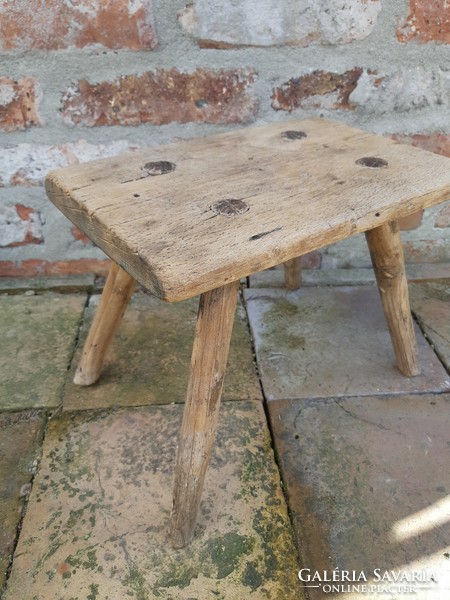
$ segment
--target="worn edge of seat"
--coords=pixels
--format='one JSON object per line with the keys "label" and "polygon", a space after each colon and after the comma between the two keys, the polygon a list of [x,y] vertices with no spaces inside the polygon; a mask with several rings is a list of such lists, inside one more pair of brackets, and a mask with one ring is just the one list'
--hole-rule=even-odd
{"label": "worn edge of seat", "polygon": [[[115,262],[155,296],[165,301],[172,301],[167,298],[161,281],[148,264],[139,254],[124,243],[122,239],[112,232],[111,244],[106,248],[106,242],[101,235],[104,226],[95,215],[89,215],[91,228],[86,233],[86,221],[82,223],[76,219],[77,213],[88,212],[80,209],[73,199],[70,194],[64,192],[58,181],[58,171],[54,170],[48,173],[45,179],[45,189],[49,199],[65,216],[71,222],[82,230],[109,258]],[[147,276],[145,278],[141,277],[144,272]],[[124,259],[130,257],[130,262]]]}
{"label": "worn edge of seat", "polygon": [[[65,175],[67,171],[76,172],[77,165],[52,171],[47,175],[45,186],[49,198],[68,219],[83,230],[104,252],[152,293],[163,300],[170,302],[174,302],[194,296],[211,289],[211,285],[205,285],[201,279],[195,282],[189,281],[180,286],[180,280],[172,281],[170,275],[161,277],[155,271],[155,267],[122,239],[111,231],[111,240],[105,240],[101,234],[104,227],[97,217],[89,215],[87,208],[84,212],[70,194],[64,191],[64,186],[59,184],[59,173]],[[265,256],[261,261],[253,260],[254,269],[243,269],[238,260],[235,264],[227,263],[227,270],[233,272],[233,277],[225,276],[224,268],[208,271],[208,281],[215,280],[217,287],[253,273],[267,269],[295,257],[376,227],[384,222],[406,216],[420,209],[429,207],[446,199],[450,193],[450,182],[447,186],[407,200],[408,204],[401,209],[398,204],[378,215],[375,224],[369,212],[359,218],[357,222],[338,224],[325,243],[321,243],[314,235],[298,243],[277,250],[272,261]],[[323,124],[342,126],[366,135],[377,135],[341,123],[323,119],[303,119],[285,122],[286,127],[319,121]],[[123,156],[135,157],[135,154],[124,153],[118,157],[102,158],[89,162],[106,164]],[[86,228],[86,220],[77,221],[76,214],[85,212],[90,221],[90,228]],[[390,140],[394,144],[404,146],[419,153],[435,154]],[[204,139],[229,136],[236,133],[232,131],[205,137]],[[180,142],[174,142],[163,146],[167,148]],[[268,127],[265,125],[252,128],[253,129]],[[191,140],[183,140],[188,144]]]}
{"label": "worn edge of seat", "polygon": [[[207,285],[202,280],[192,283],[171,282],[169,277],[165,284],[155,271],[153,266],[135,250],[124,244],[121,238],[111,232],[111,240],[107,242],[101,235],[103,226],[96,216],[89,216],[91,228],[87,232],[92,241],[150,292],[164,301],[175,302],[189,298],[262,270],[270,268],[288,260],[374,228],[388,221],[396,220],[423,208],[427,208],[444,200],[450,193],[450,183],[445,188],[412,198],[403,210],[396,205],[391,206],[376,218],[376,223],[373,222],[373,215],[368,213],[355,222],[346,222],[336,226],[332,234],[327,239],[326,243],[322,243],[316,238],[321,236],[314,235],[296,244],[290,244],[287,248],[280,247],[271,261],[266,257],[250,271],[241,267],[238,262],[233,265],[228,264],[226,268],[228,273],[233,272],[232,276],[226,276],[223,268],[209,272],[209,281],[213,278],[216,282],[215,286]],[[70,195],[62,191],[58,181],[58,171],[52,171],[47,176],[45,186],[49,198],[69,220],[78,226],[82,224],[76,220],[77,213],[88,212],[80,209]],[[83,229],[86,230],[86,222],[83,220]],[[132,260],[124,260],[128,257]]]}

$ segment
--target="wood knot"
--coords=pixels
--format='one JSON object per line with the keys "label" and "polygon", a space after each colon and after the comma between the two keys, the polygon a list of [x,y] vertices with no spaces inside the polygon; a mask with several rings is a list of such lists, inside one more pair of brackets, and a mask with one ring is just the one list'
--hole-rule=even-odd
{"label": "wood knot", "polygon": [[281,136],[283,139],[292,140],[296,140],[300,139],[308,137],[307,136],[307,135],[304,131],[296,130],[287,130],[282,133]]}
{"label": "wood knot", "polygon": [[356,164],[360,166],[363,166],[371,168],[377,168],[384,167],[388,166],[388,162],[385,160],[381,158],[373,157],[363,157],[356,160],[355,163]]}
{"label": "wood knot", "polygon": [[249,207],[243,200],[230,198],[221,200],[213,204],[210,209],[217,214],[228,216],[234,216],[245,213],[249,210]]}
{"label": "wood knot", "polygon": [[176,165],[174,163],[167,161],[156,161],[152,162],[147,162],[142,168],[148,175],[152,176],[163,175],[172,172],[176,169]]}

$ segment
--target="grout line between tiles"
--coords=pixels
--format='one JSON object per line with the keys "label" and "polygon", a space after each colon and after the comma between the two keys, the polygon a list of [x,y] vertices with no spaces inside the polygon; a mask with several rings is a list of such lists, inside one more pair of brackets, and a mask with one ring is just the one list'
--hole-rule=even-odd
{"label": "grout line between tiles", "polygon": [[[254,366],[260,387],[262,399],[262,404],[270,439],[270,444],[273,454],[274,461],[278,474],[281,489],[285,503],[293,540],[297,551],[298,563],[299,569],[305,562],[303,559],[303,552],[297,543],[295,533],[293,517],[289,502],[278,453],[275,443],[275,438],[270,418],[268,402],[264,390],[257,359],[256,350],[249,320],[246,301],[242,289],[239,292],[245,312],[246,324],[248,330],[253,358]],[[305,600],[309,600],[309,595],[305,590]],[[249,288],[249,278],[247,278],[247,288]]]}

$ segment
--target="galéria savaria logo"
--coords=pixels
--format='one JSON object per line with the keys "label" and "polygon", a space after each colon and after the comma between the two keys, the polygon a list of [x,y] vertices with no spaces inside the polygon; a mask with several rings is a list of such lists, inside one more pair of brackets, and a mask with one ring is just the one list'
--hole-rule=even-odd
{"label": "gal\u00e9ria savaria logo", "polygon": [[304,588],[319,588],[325,594],[345,593],[349,594],[353,593],[398,594],[412,594],[431,589],[436,586],[437,580],[433,572],[423,570],[409,571],[403,570],[384,570],[376,567],[372,572],[341,570],[337,569],[320,571],[304,568],[299,570],[298,577]]}

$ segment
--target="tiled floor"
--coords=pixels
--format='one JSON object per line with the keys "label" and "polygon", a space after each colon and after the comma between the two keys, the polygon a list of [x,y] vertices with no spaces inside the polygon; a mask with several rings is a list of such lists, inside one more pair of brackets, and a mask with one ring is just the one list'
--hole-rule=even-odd
{"label": "tiled floor", "polygon": [[[161,304],[140,291],[135,294],[97,385],[78,389],[70,380],[98,298],[93,281],[68,280],[4,282],[0,301],[1,368],[0,395],[0,580],[5,600],[122,600],[297,599],[310,598],[447,600],[450,596],[450,402],[448,369],[450,364],[450,279],[421,283],[425,269],[411,286],[412,305],[417,321],[423,375],[409,380],[398,374],[374,285],[355,285],[347,275],[332,279],[348,286],[307,286],[293,293],[272,286],[279,274],[268,272],[253,280],[238,308],[218,432],[193,543],[185,550],[172,550],[167,541],[174,459],[196,311],[195,300],[173,305]],[[364,573],[358,589],[327,589],[328,582],[306,581],[308,572]],[[404,587],[414,571],[423,575],[413,596]],[[385,573],[404,578],[396,588],[389,583],[376,580]]]}

